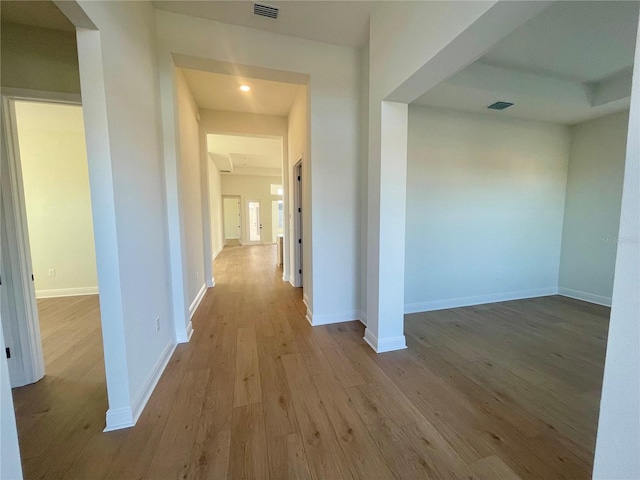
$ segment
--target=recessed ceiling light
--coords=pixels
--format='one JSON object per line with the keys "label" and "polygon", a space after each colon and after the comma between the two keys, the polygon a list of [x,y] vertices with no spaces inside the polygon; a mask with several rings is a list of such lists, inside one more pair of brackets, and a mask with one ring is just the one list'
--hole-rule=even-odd
{"label": "recessed ceiling light", "polygon": [[251,90],[250,86],[246,85],[241,85],[240,88],[241,91],[246,92],[250,91]]}

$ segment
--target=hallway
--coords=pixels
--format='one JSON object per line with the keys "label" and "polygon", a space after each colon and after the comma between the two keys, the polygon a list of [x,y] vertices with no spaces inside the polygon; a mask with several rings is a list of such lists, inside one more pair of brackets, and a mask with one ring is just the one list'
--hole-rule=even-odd
{"label": "hallway", "polygon": [[[609,310],[558,296],[407,316],[407,350],[378,355],[362,342],[363,327],[358,321],[312,328],[305,319],[302,292],[281,280],[281,270],[275,267],[275,246],[226,247],[215,261],[216,287],[208,291],[193,320],[195,332],[190,343],[179,345],[135,428],[102,434],[104,401],[95,402],[95,411],[59,411],[56,435],[50,448],[34,453],[24,417],[18,419],[26,478],[110,479],[247,478],[381,479],[385,478],[590,479]],[[47,393],[42,381],[32,387],[31,408],[37,409]]]}

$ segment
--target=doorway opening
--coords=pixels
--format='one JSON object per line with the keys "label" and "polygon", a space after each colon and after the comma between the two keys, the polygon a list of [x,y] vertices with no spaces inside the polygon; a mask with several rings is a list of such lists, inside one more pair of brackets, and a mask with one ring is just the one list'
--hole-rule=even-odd
{"label": "doorway opening", "polygon": [[261,243],[261,236],[262,226],[260,214],[260,200],[249,200],[247,203],[248,216],[249,222],[249,243],[257,244]]}
{"label": "doorway opening", "polygon": [[[8,154],[4,166],[9,171],[2,179],[2,227],[3,277],[9,279],[2,291],[2,324],[19,427],[20,417],[34,414],[29,385],[44,378],[52,400],[62,398],[75,403],[64,407],[80,409],[87,401],[106,401],[104,361],[92,212],[82,106],[78,103],[24,98],[4,97],[3,102]],[[51,423],[55,423],[55,410],[52,405]],[[102,416],[104,409],[96,409],[97,415]]]}

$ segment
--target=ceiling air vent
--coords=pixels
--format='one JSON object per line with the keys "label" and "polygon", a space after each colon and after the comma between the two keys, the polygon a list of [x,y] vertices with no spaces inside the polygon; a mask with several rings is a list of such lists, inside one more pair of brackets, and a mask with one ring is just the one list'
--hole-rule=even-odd
{"label": "ceiling air vent", "polygon": [[498,101],[487,107],[488,109],[499,110],[504,110],[514,105],[513,103],[501,101]]}
{"label": "ceiling air vent", "polygon": [[254,3],[254,8],[253,12],[257,15],[275,19],[278,18],[279,8],[270,5],[258,3]]}

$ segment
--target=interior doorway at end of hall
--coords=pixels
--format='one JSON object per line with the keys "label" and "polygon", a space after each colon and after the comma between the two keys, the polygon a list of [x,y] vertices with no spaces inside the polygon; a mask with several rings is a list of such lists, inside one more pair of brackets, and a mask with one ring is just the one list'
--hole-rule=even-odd
{"label": "interior doorway at end of hall", "polygon": [[249,232],[248,239],[248,243],[253,244],[260,244],[262,240],[262,230],[260,202],[259,200],[247,200],[248,222],[248,228]]}
{"label": "interior doorway at end of hall", "polygon": [[238,196],[223,196],[224,238],[224,246],[236,246],[242,244],[242,233],[241,198]]}

